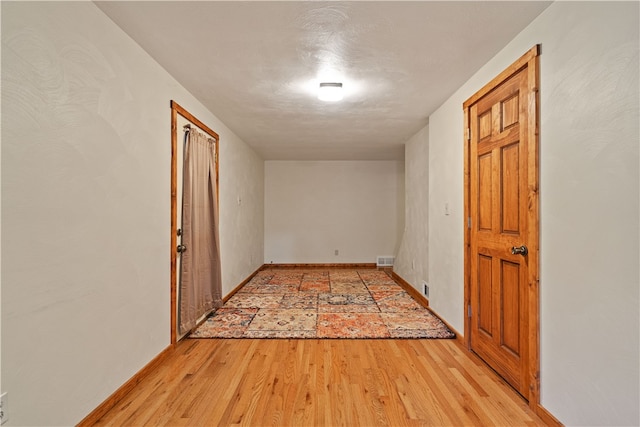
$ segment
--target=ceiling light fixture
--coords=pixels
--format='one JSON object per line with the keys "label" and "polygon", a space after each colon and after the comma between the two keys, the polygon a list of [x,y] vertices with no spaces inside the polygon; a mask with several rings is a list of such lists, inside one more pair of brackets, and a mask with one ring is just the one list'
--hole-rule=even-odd
{"label": "ceiling light fixture", "polygon": [[342,83],[334,82],[324,82],[319,84],[318,99],[325,101],[332,102],[339,101],[343,99],[343,92]]}

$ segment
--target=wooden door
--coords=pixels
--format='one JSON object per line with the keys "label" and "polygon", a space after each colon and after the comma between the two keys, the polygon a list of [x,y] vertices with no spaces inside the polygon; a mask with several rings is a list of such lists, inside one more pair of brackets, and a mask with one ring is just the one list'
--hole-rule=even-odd
{"label": "wooden door", "polygon": [[470,349],[476,353],[492,367],[526,399],[537,398],[538,356],[537,341],[538,213],[537,97],[537,47],[533,57],[513,65],[465,104],[468,126],[468,201],[467,236],[469,340]]}

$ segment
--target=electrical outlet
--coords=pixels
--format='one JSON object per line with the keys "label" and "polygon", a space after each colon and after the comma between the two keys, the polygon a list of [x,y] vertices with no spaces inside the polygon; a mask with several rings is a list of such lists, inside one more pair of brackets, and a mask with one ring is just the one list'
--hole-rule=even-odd
{"label": "electrical outlet", "polygon": [[338,256],[339,254],[339,250],[337,249],[336,248],[334,252],[335,256]]}
{"label": "electrical outlet", "polygon": [[429,299],[429,285],[424,281],[422,282],[423,286],[423,293],[427,299],[428,297]]}
{"label": "electrical outlet", "polygon": [[5,423],[8,419],[8,397],[7,392],[0,394],[0,425]]}

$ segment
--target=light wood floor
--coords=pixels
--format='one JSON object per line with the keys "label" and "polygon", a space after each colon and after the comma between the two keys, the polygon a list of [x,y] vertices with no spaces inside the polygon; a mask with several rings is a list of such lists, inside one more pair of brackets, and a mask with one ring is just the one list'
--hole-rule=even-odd
{"label": "light wood floor", "polygon": [[479,360],[452,340],[291,340],[204,339],[182,341],[161,365],[142,381],[95,425],[206,426],[228,425],[283,426],[289,425],[312,426],[497,425],[501,426],[544,425],[520,397]]}

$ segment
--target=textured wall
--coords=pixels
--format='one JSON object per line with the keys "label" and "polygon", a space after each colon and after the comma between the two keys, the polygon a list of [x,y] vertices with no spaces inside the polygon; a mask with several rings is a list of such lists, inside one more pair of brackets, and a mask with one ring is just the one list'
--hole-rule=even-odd
{"label": "textured wall", "polygon": [[[460,333],[464,333],[463,286],[463,183],[462,104],[461,96],[457,94],[430,116],[429,136],[429,247],[431,248],[429,262],[430,284],[434,291],[429,304]],[[444,207],[447,203],[449,215],[445,215]]]}
{"label": "textured wall", "polygon": [[[427,125],[405,143],[405,225],[394,268],[396,273],[422,293],[422,281],[429,282],[429,268],[428,264],[429,256],[428,232],[429,216],[429,146],[428,141],[429,127]],[[430,296],[438,290],[430,287]]]}
{"label": "textured wall", "polygon": [[220,222],[223,295],[227,294],[263,264],[264,244],[264,161],[247,145],[230,132],[221,135],[220,159]]}
{"label": "textured wall", "polygon": [[[263,231],[263,162],[90,2],[2,2],[2,372],[2,391],[9,392],[10,425],[73,425],[79,421],[169,344],[170,124],[169,100],[174,99],[221,135],[221,235],[224,289],[228,292],[261,264]],[[245,201],[240,207],[235,200],[240,193]]]}
{"label": "textured wall", "polygon": [[[377,255],[395,255],[398,240],[398,216],[403,215],[396,202],[403,187],[403,162],[393,161],[265,161],[265,263],[375,263]],[[339,255],[333,255],[337,248]]]}
{"label": "textured wall", "polygon": [[[541,153],[541,397],[543,406],[566,425],[639,425],[639,257],[639,74],[639,4],[635,2],[556,2],[548,8],[432,115],[429,122],[430,236],[430,279],[432,286],[447,289],[434,295],[430,301],[435,310],[456,328],[463,327],[462,230],[463,101],[535,44],[541,42],[541,118],[540,131]],[[453,205],[450,217],[441,214],[442,203],[447,200]]]}

